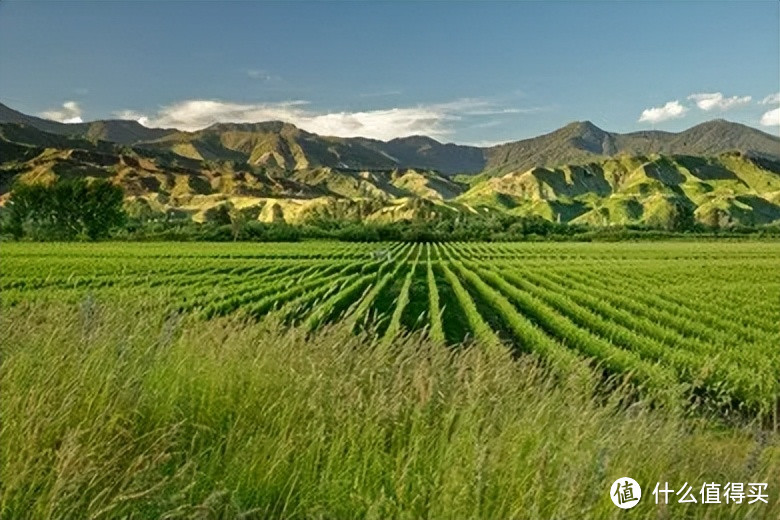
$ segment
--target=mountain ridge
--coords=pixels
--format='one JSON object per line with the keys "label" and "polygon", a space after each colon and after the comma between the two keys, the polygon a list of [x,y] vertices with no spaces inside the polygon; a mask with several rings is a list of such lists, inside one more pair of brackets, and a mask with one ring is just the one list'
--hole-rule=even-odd
{"label": "mountain ridge", "polygon": [[[284,121],[241,123],[220,122],[193,132],[170,129],[148,128],[132,120],[107,120],[66,124],[26,115],[0,103],[0,123],[14,123],[32,126],[46,132],[88,139],[109,141],[124,145],[170,151],[184,157],[206,160],[240,160],[256,163],[272,162],[283,168],[306,168],[312,165],[336,168],[412,168],[436,170],[449,177],[459,173],[497,175],[538,166],[554,166],[562,164],[578,164],[622,154],[637,155],[653,153],[703,155],[715,155],[726,152],[737,151],[769,159],[780,159],[780,138],[748,126],[720,119],[704,122],[680,132],[644,130],[620,134],[603,130],[590,121],[575,121],[546,134],[487,147],[482,147],[440,142],[423,134],[397,138],[386,141],[361,137],[345,138],[314,134]],[[256,146],[247,149],[248,142]]]}
{"label": "mountain ridge", "polygon": [[[489,148],[444,144],[425,136],[413,136],[386,141],[320,136],[283,122],[219,123],[194,132],[167,131],[131,145],[102,138],[113,135],[132,140],[138,129],[134,124],[83,123],[68,125],[12,113],[13,122],[3,122],[4,111],[0,110],[0,207],[6,203],[13,183],[46,183],[76,177],[109,179],[124,189],[128,214],[143,219],[185,218],[200,221],[224,221],[230,211],[238,211],[247,219],[304,223],[319,219],[378,222],[423,220],[458,214],[533,216],[555,221],[599,226],[636,224],[674,228],[683,220],[718,226],[780,224],[780,139],[742,125],[720,120],[707,122],[678,133],[651,131],[621,134],[607,132],[588,121],[573,122],[548,134]],[[462,178],[451,173],[470,168],[475,175]],[[34,125],[56,128],[60,133],[43,131]]]}

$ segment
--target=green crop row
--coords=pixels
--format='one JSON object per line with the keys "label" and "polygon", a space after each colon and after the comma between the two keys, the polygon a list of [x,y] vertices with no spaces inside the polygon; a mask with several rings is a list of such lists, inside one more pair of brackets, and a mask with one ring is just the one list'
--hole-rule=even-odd
{"label": "green crop row", "polygon": [[[273,313],[284,323],[300,322],[311,330],[342,319],[358,332],[372,320],[383,342],[415,329],[441,345],[473,338],[493,351],[516,355],[528,352],[567,374],[604,373],[610,381],[625,379],[655,395],[673,399],[680,394],[750,413],[767,414],[780,393],[780,272],[770,267],[780,264],[780,245],[763,243],[630,243],[610,244],[544,243],[352,244],[306,242],[295,244],[55,244],[4,244],[0,269],[0,309],[40,301],[79,302],[162,296],[179,312],[198,312],[204,319],[235,313],[254,320]],[[411,310],[423,320],[406,319]]]}

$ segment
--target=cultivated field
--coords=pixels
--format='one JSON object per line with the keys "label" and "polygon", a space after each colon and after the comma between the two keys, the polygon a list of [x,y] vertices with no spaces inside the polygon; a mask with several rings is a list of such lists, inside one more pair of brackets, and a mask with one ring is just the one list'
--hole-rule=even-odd
{"label": "cultivated field", "polygon": [[[619,516],[606,492],[613,479],[629,474],[642,483],[723,481],[769,482],[770,506],[671,507],[672,516],[719,518],[777,516],[780,455],[775,427],[780,370],[780,244],[755,242],[564,244],[551,243],[359,244],[313,242],[293,244],[3,244],[0,285],[2,385],[0,448],[2,494],[0,514],[10,517],[264,517],[601,518]],[[636,517],[659,518],[651,497],[632,512]]]}
{"label": "cultivated field", "polygon": [[295,244],[32,244],[3,246],[2,307],[42,300],[79,302],[87,297],[99,300],[164,297],[171,308],[207,319],[236,313],[256,318],[271,313],[286,324],[302,323],[309,331],[335,320],[347,323],[355,330],[366,328],[386,342],[399,333],[424,329],[436,343],[455,345],[474,337],[483,345],[534,353],[560,371],[578,371],[586,360],[610,374],[624,374],[647,390],[685,395],[728,412],[739,410],[749,414],[772,414],[780,386],[780,245],[767,243],[519,244],[355,244],[315,242]]}

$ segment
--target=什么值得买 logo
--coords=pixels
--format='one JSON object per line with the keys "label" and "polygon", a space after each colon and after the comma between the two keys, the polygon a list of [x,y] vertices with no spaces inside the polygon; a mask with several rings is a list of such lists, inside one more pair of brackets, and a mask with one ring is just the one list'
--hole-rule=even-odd
{"label": "\u4ec0\u4e48\u503c\u5f97\u4e70 logo", "polygon": [[628,509],[632,508],[638,504],[642,494],[640,485],[633,479],[629,477],[621,477],[612,484],[610,491],[610,498],[617,507],[624,509]]}

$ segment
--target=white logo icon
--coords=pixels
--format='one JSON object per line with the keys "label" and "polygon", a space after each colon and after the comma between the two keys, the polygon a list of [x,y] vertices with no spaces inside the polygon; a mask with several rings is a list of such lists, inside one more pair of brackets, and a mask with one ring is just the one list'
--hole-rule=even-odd
{"label": "white logo icon", "polygon": [[632,508],[638,504],[641,497],[641,487],[635,480],[629,477],[623,477],[618,479],[612,484],[610,492],[610,497],[616,506],[623,509],[628,509]]}

